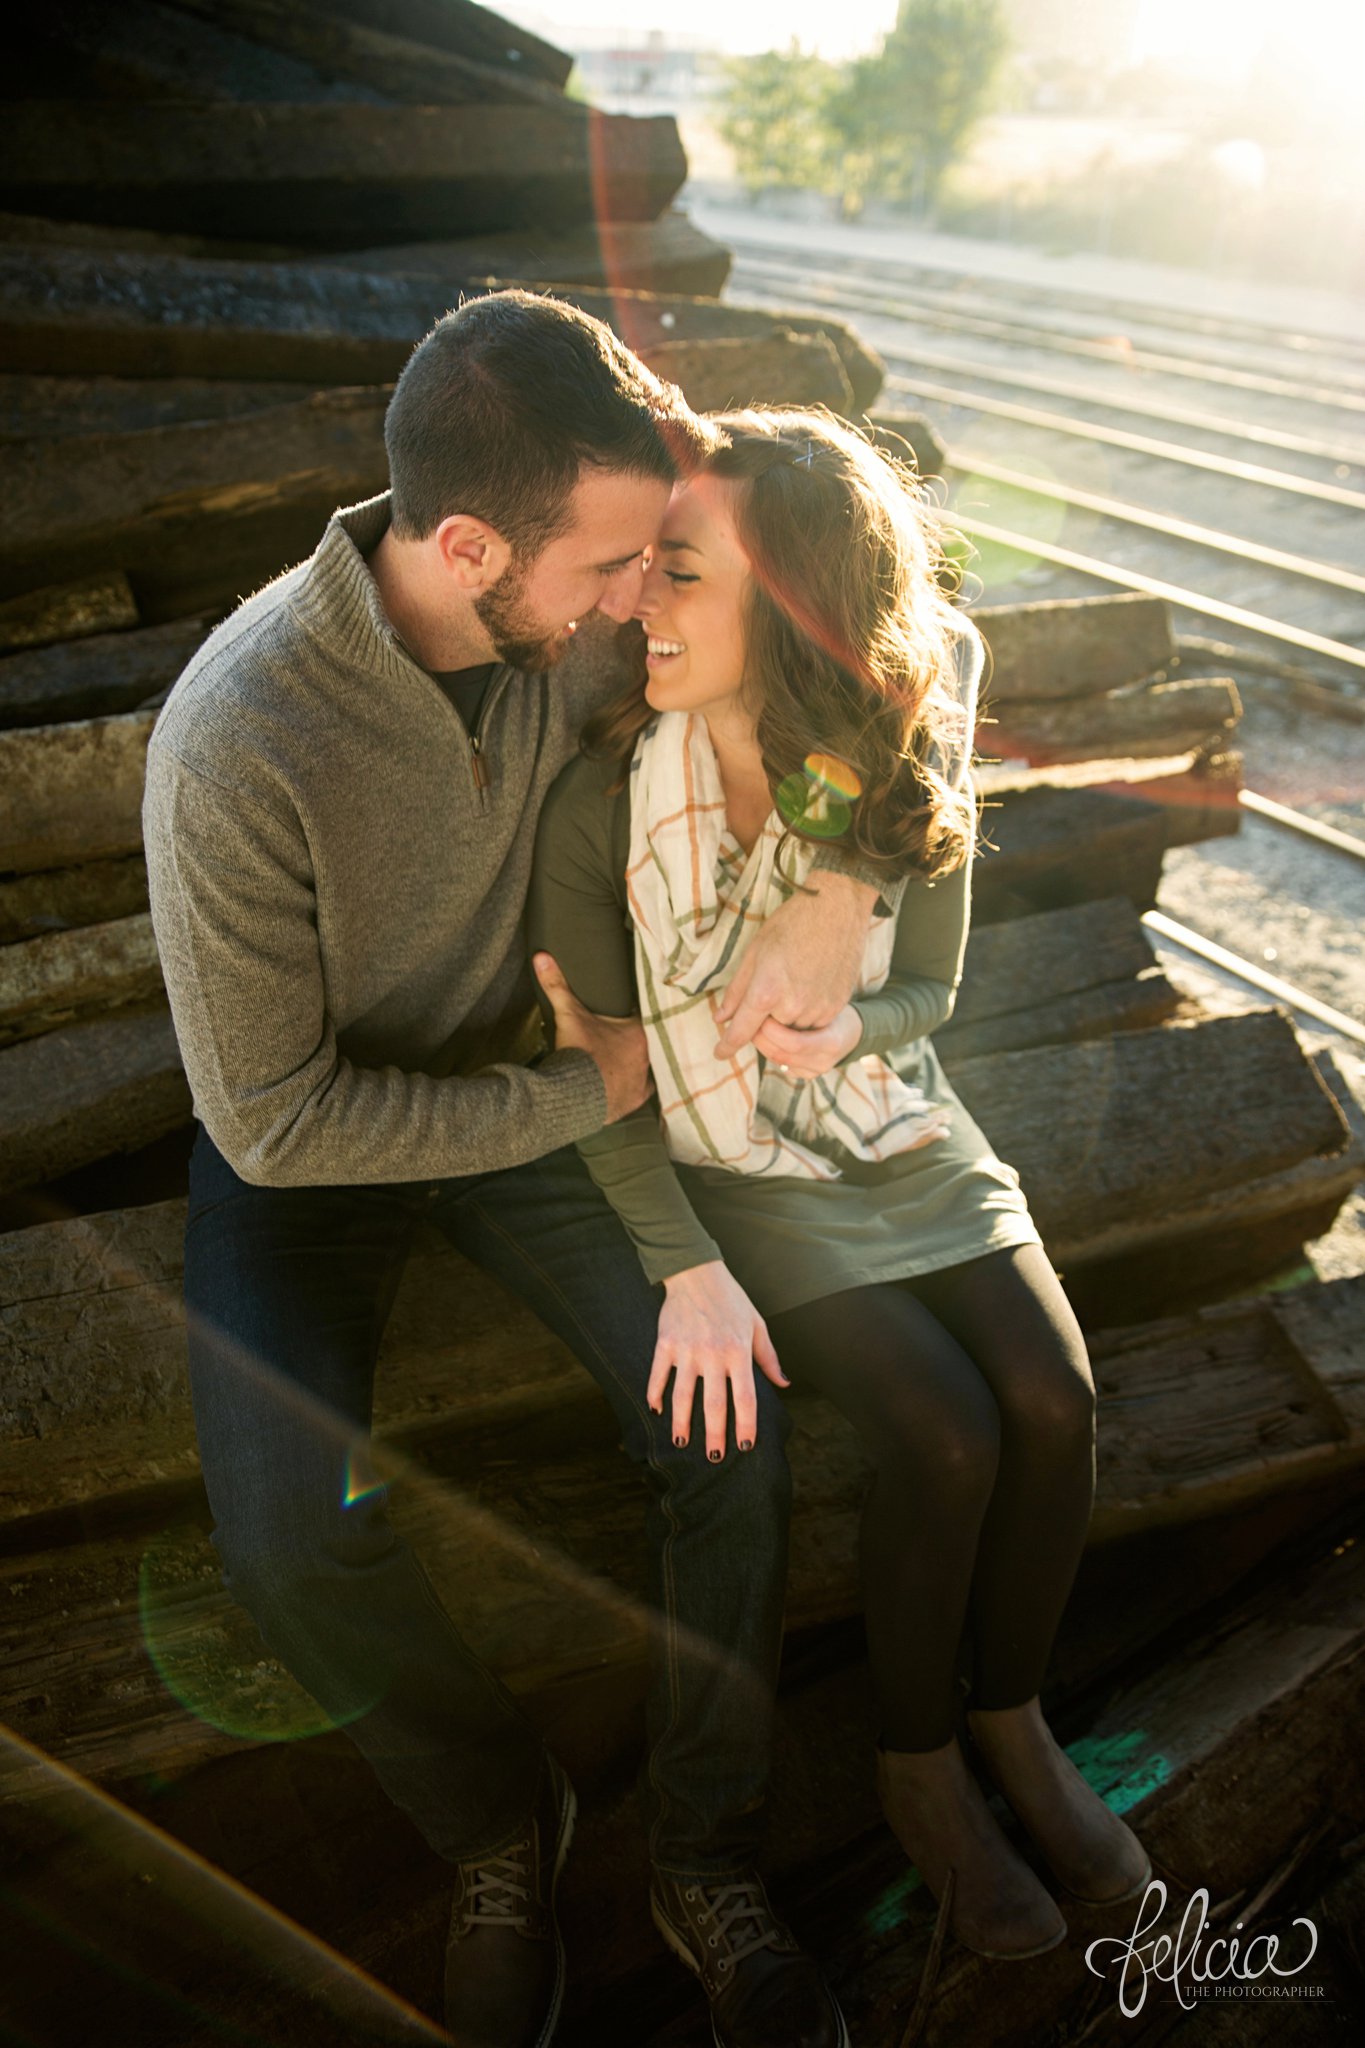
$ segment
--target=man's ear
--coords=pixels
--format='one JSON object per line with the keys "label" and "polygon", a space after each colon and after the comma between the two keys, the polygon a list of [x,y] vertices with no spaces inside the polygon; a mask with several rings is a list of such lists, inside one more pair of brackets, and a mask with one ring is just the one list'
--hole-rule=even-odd
{"label": "man's ear", "polygon": [[487,522],[471,515],[457,514],[447,517],[437,528],[434,537],[444,569],[451,574],[460,590],[473,598],[481,595],[498,581],[511,561],[511,547],[498,531]]}

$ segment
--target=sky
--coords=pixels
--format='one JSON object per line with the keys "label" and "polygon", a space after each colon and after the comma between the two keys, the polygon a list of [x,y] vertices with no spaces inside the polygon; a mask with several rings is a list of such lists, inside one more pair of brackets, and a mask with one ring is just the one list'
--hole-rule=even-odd
{"label": "sky", "polygon": [[[1365,0],[1248,0],[1141,0],[1134,26],[1131,59],[1163,63],[1197,75],[1231,78],[1245,73],[1269,32],[1292,33],[1295,65],[1330,90],[1365,93]],[[895,18],[897,0],[744,0],[686,0],[681,6],[665,0],[503,0],[502,11],[566,45],[573,29],[620,30],[622,42],[635,42],[653,27],[714,47],[739,52],[786,46],[792,38],[835,59],[871,48]],[[1078,10],[1104,5],[1106,0],[1074,0]]]}

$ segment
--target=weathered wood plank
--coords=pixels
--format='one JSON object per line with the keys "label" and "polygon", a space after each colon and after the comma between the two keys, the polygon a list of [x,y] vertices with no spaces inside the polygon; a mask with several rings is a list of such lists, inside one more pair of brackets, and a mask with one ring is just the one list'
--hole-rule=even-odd
{"label": "weathered wood plank", "polygon": [[[1339,1202],[1360,1170],[1360,1154],[1341,1148],[1338,1113],[1301,1057],[1285,1021],[1265,1012],[1188,1030],[1139,1032],[1124,1041],[968,1062],[954,1072],[970,1108],[990,1097],[988,1129],[1002,1156],[1019,1165],[1045,1237],[1073,1289],[1087,1262],[1142,1253],[1148,1303],[1160,1301],[1163,1266],[1179,1255],[1183,1240],[1203,1229],[1249,1227],[1265,1214],[1291,1213],[1331,1181]],[[0,1438],[56,1437],[45,1458],[9,1471],[0,1494],[10,1514],[135,1487],[145,1458],[151,1479],[184,1470],[188,1440],[180,1288],[183,1203],[169,1202],[23,1230],[0,1238],[4,1368],[0,1376]],[[433,1253],[411,1269],[391,1333],[393,1364],[378,1411],[386,1426],[399,1433],[413,1420],[434,1431],[440,1413],[457,1420],[476,1395],[511,1399],[530,1373],[542,1389],[545,1351],[527,1338],[527,1318],[506,1316],[507,1344],[492,1375],[479,1346],[498,1323],[498,1290],[450,1254]],[[1221,1157],[1205,1160],[1193,1139],[1208,1123],[1204,1095],[1221,1088]],[[1084,1084],[1094,1084],[1099,1064],[1100,1100],[1089,1122],[1057,1110]],[[1337,1356],[1345,1339],[1309,1332],[1304,1349],[1322,1350],[1335,1387],[1347,1384]],[[1115,1320],[1109,1296],[1089,1324]],[[126,1419],[134,1412],[142,1435],[130,1444]],[[104,1444],[95,1458],[90,1432]]]}
{"label": "weathered wood plank", "polygon": [[1159,1024],[1178,1012],[1182,1001],[1159,968],[1135,908],[1125,897],[1106,900],[972,928],[953,1015],[935,1034],[935,1042],[950,1072],[954,1062],[994,1052],[1105,1035]]}
{"label": "weathered wood plank", "polygon": [[1311,1157],[1346,1153],[1350,1129],[1282,1013],[1266,1010],[1057,1047],[1043,1047],[955,1064],[954,1085],[970,1112],[1019,1172],[1045,1242],[1061,1268],[1180,1233],[1204,1204]]}
{"label": "weathered wood plank", "polygon": [[186,619],[134,632],[100,635],[11,656],[0,662],[0,727],[22,727],[129,713],[169,687],[209,632],[208,620]]}
{"label": "weathered wood plank", "polygon": [[12,211],[332,248],[382,241],[408,241],[449,233],[452,222],[472,234],[593,219],[653,219],[674,199],[686,176],[686,159],[672,116],[605,116],[570,101],[521,107],[512,121],[501,106],[244,105],[220,102],[187,106],[171,102],[70,104],[59,101],[8,102],[0,122],[0,203]]}
{"label": "weathered wood plank", "polygon": [[[382,430],[389,389],[325,390],[291,402],[209,419],[195,418],[134,431],[12,441],[6,450],[9,485],[0,514],[0,588],[23,589],[44,569],[75,575],[97,564],[115,563],[130,577],[143,617],[160,620],[223,607],[310,551],[336,504],[358,501],[384,488],[389,477]],[[852,395],[840,358],[826,335],[796,335],[777,329],[764,336],[670,343],[652,348],[645,358],[700,410],[754,397],[851,409]]]}
{"label": "weathered wood plank", "polygon": [[[460,103],[475,101],[540,103],[557,99],[571,59],[557,51],[546,61],[547,47],[507,23],[505,35],[473,39],[473,46],[495,54],[496,62],[435,45],[431,40],[377,25],[383,15],[368,23],[338,7],[325,9],[293,0],[174,0],[174,5],[288,57],[314,75],[343,82],[377,96],[419,104]],[[450,16],[441,8],[439,21],[448,27]],[[387,12],[395,25],[399,19],[391,8]]]}
{"label": "weathered wood plank", "polygon": [[0,817],[0,873],[31,873],[136,853],[141,847],[141,805],[146,751],[156,714],[149,710],[104,718],[0,732],[0,783],[6,790],[6,806]]}
{"label": "weathered wood plank", "polygon": [[0,1050],[0,1193],[52,1180],[88,1162],[138,1148],[190,1121],[191,1101],[167,1007],[132,1009],[69,1025]]}
{"label": "weathered wood plank", "polygon": [[5,451],[12,487],[0,512],[0,590],[21,588],[44,563],[75,576],[98,562],[114,562],[130,577],[144,619],[161,620],[221,610],[313,549],[335,505],[356,502],[387,486],[388,473],[382,431],[388,391],[376,388],[322,391],[289,403],[226,418],[187,421],[125,434],[98,434],[54,441],[44,437],[10,444]]}
{"label": "weathered wood plank", "polygon": [[[271,1659],[262,1659],[251,1625],[223,1592],[206,1534],[171,1503],[163,1535],[109,1529],[98,1542],[11,1554],[10,1599],[0,1621],[0,1719],[57,1757],[97,1778],[182,1770],[248,1740],[317,1725],[317,1717]],[[565,1401],[553,1386],[496,1419],[486,1405],[445,1436],[435,1457],[411,1428],[405,1457],[391,1447],[379,1460],[395,1486],[392,1511],[473,1645],[523,1691],[570,1684],[601,1666],[636,1662],[642,1650],[639,1478],[614,1451],[616,1433],[597,1395]],[[1102,1465],[1091,1543],[1216,1512],[1274,1490],[1349,1473],[1365,1458],[1365,1437],[1342,1443],[1312,1382],[1311,1363],[1289,1352],[1262,1304],[1148,1332],[1130,1332],[1116,1355],[1096,1347]],[[787,1626],[797,1628],[858,1610],[857,1532],[865,1475],[850,1430],[822,1403],[796,1398],[791,1453],[801,1511],[795,1526]],[[1341,1316],[1359,1330],[1365,1305],[1358,1280]],[[37,1788],[0,1768],[0,1785],[9,1793]],[[478,1353],[485,1372],[491,1348],[506,1342],[493,1331]]]}
{"label": "weathered wood plank", "polygon": [[0,375],[0,441],[21,443],[41,437],[47,441],[102,434],[130,434],[155,427],[229,418],[300,400],[297,383],[203,378],[146,379],[13,374]]}
{"label": "weathered wood plank", "polygon": [[757,402],[823,405],[844,416],[853,410],[852,390],[838,353],[829,337],[778,329],[764,337],[740,337],[659,343],[644,351],[644,359],[656,375],[679,386],[695,411],[730,410]]}
{"label": "weathered wood plank", "polygon": [[26,35],[7,82],[11,97],[38,100],[231,101],[297,103],[358,100],[381,105],[388,96],[372,82],[340,85],[290,56],[243,37],[210,20],[194,20],[184,4],[161,5],[157,0],[122,0],[113,8],[98,0],[52,0],[26,20]]}
{"label": "weathered wood plank", "polygon": [[475,0],[334,0],[331,10],[376,32],[406,39],[484,64],[542,78],[559,89],[566,85],[574,62],[570,55]]}
{"label": "weathered wood plank", "polygon": [[93,1012],[154,1001],[164,996],[162,976],[149,912],[75,931],[47,934],[0,949],[0,1046],[38,1035]]}
{"label": "weathered wood plank", "polygon": [[910,458],[920,478],[928,478],[940,476],[947,456],[945,446],[928,420],[921,414],[885,411],[878,409],[869,420],[876,444],[902,460]]}
{"label": "weathered wood plank", "polygon": [[[1365,1647],[1365,1557],[1359,1544],[1296,1569],[1120,1693],[1069,1750],[1089,1781],[1134,1827],[1169,1880],[1166,1908],[1148,1927],[1175,1942],[1191,1892],[1203,1887],[1211,1910],[1229,1901],[1245,1910],[1261,1884],[1320,1817],[1333,1812],[1358,1828],[1365,1815],[1365,1778],[1355,1728],[1361,1654]],[[998,1969],[958,1947],[948,1953],[921,2042],[927,2048],[968,2040],[992,2048],[1081,2028],[1095,2016],[1097,1996],[1117,2007],[1117,1964],[1137,1916],[1137,1905],[1089,1911],[1067,1902],[1074,1937],[1029,1968],[1011,1973],[1011,1999],[1001,2002]],[[908,1902],[902,1916],[845,1950],[842,1984],[853,2022],[869,2040],[895,2042],[909,2015],[934,1916],[923,1897]],[[1280,1969],[1287,1974],[1309,1954],[1309,1939],[1273,1909],[1248,1926],[1243,1941],[1273,1929],[1281,1939]],[[1149,1981],[1142,2023],[1160,2025],[1180,2016],[1168,1981]],[[1114,1945],[1099,1953],[1103,1990],[1086,1964],[1086,1946],[1103,1935]],[[1134,2024],[1114,2012],[1112,2040],[1127,2039]],[[1187,1959],[1199,1915],[1196,1905],[1181,1940]],[[1182,1979],[1188,1999],[1195,1980],[1187,1962]]]}
{"label": "weathered wood plank", "polygon": [[1010,1014],[1021,1002],[1036,1003],[1135,978],[1153,967],[1155,954],[1138,915],[1126,897],[1115,897],[1021,918],[1002,925],[973,928],[969,937],[963,975],[947,1030]]}
{"label": "weathered wood plank", "polygon": [[[1123,894],[1140,912],[1155,905],[1164,853],[1168,847],[1194,838],[1229,835],[1239,830],[1235,774],[1215,782],[1193,759],[1177,778],[1095,787],[1061,788],[1041,784],[989,796],[982,821],[987,847],[973,877],[973,919],[991,925],[1013,917]],[[1218,803],[1207,801],[1211,788],[1219,793]],[[1104,772],[1112,778],[1119,764],[1109,764]]]}
{"label": "weathered wood plank", "polygon": [[376,274],[394,272],[443,277],[514,277],[530,287],[577,285],[603,289],[718,297],[728,276],[732,260],[729,250],[698,228],[684,213],[672,208],[655,221],[596,222],[572,229],[538,232],[523,237],[491,236],[355,250],[321,260]]}
{"label": "weathered wood plank", "polygon": [[987,723],[978,728],[978,745],[1000,755],[1040,763],[1106,758],[1169,756],[1197,749],[1225,751],[1243,710],[1233,682],[1201,679],[1133,687],[1077,698],[1032,701],[1008,698],[995,715],[987,698]]}
{"label": "weathered wood plank", "polygon": [[1071,1041],[1101,1039],[1114,1032],[1139,1030],[1159,1025],[1180,1013],[1184,1001],[1159,968],[1153,967],[1129,980],[1113,982],[1030,1004],[1022,1004],[1007,1013],[960,1024],[954,1018],[934,1036],[950,1074],[955,1062],[997,1053]]}
{"label": "weathered wood plank", "polygon": [[121,572],[110,570],[69,583],[43,586],[0,601],[0,655],[90,635],[102,634],[137,625],[138,613],[127,578]]}
{"label": "weathered wood plank", "polygon": [[146,862],[140,853],[123,858],[90,862],[79,867],[44,871],[0,879],[0,944],[6,945],[52,932],[109,922],[144,911],[148,902]]}
{"label": "weathered wood plank", "polygon": [[[393,1810],[343,1736],[250,1749],[168,1784],[124,1784],[123,1797],[225,1872],[305,1924],[425,2012],[440,2011],[440,1963],[449,1905],[449,1872]],[[322,2048],[336,2038],[332,2017],[315,2026],[275,1981],[262,1986],[231,1945],[205,1953],[194,1925],[159,1913],[160,1888],[139,1885],[136,1909],[122,1912],[123,1885],[75,1818],[71,1858],[46,1853],[42,1836],[62,1823],[59,1801],[6,1812],[10,1841],[23,1844],[30,1883],[23,1900],[47,1928],[78,1930],[86,1947],[121,1964],[76,1985],[60,1970],[42,1975],[43,1990],[62,1982],[65,2031],[77,2039],[95,2028],[155,2048],[210,2048],[230,2029],[290,2048]],[[637,1803],[626,1780],[640,1745],[640,1673],[615,1670],[575,1691],[531,1697],[527,1708],[575,1779],[580,1795],[580,1823],[560,1899],[574,1982],[561,2028],[566,2048],[599,2048],[602,2041],[644,2042],[680,2013],[701,2029],[681,2037],[693,2048],[710,2035],[700,2002],[673,1960],[664,1958],[647,1914],[648,1868]],[[767,1868],[779,1908],[790,1912],[814,1949],[841,1968],[907,1889],[907,1874],[880,1822],[871,1786],[866,1670],[857,1663],[831,1669],[825,1644],[811,1661],[789,1658],[779,1723]],[[1050,1719],[1067,1740],[1077,1728],[1076,1695],[1115,1666],[1113,1614],[1121,1608],[1128,1656],[1198,1613],[1201,1635],[1227,1610],[1227,1589],[1274,1546],[1275,1534],[1265,1513],[1242,1517],[1196,1560],[1167,1538],[1126,1547],[1117,1577],[1112,1552],[1089,1553],[1065,1620],[1049,1689]],[[174,1955],[174,1989],[198,2014],[193,2041],[184,2036],[184,2005],[165,2013],[166,1956]],[[900,1915],[886,1940],[905,1938]]]}
{"label": "weathered wood plank", "polygon": [[[374,274],[315,263],[230,262],[147,251],[0,244],[0,370],[151,378],[181,376],[355,384],[395,379],[412,349],[464,290],[466,295],[498,287],[485,277],[432,279]],[[859,410],[871,405],[881,384],[882,362],[844,323],[822,316],[734,307],[709,299],[624,291],[600,292],[574,284],[559,294],[605,322],[638,351],[665,341],[768,334],[776,327],[829,335],[841,355]]]}
{"label": "weathered wood plank", "polygon": [[1174,659],[1175,645],[1166,601],[1135,593],[974,610],[973,615],[992,652],[987,694],[991,701],[1054,699],[1093,695],[1152,675]]}

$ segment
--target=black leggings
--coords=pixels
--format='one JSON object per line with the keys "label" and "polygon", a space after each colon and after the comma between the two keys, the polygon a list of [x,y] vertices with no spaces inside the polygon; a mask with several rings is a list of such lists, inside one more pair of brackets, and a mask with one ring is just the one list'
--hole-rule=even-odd
{"label": "black leggings", "polygon": [[1094,1491],[1094,1390],[1084,1342],[1067,1299],[1041,1246],[1010,1248],[911,1280],[855,1288],[767,1319],[781,1364],[794,1382],[827,1397],[856,1427],[874,1475],[861,1526],[860,1552],[870,1658],[881,1712],[881,1741],[890,1750],[927,1750],[947,1744],[955,1730],[955,1662],[965,1624],[970,1626],[973,1654],[972,1706],[998,1709],[1022,1704],[1037,1694],[1085,1541]]}

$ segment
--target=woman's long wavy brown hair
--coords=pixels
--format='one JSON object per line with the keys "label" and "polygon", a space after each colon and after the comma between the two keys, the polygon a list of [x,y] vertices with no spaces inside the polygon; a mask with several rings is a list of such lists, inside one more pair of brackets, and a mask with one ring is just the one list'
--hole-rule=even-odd
{"label": "woman's long wavy brown hair", "polygon": [[[719,443],[703,470],[738,486],[734,507],[738,535],[749,564],[743,691],[754,715],[764,766],[774,793],[819,753],[850,763],[861,785],[845,840],[866,860],[896,874],[944,875],[969,858],[976,820],[970,790],[952,785],[934,763],[964,743],[948,688],[962,623],[939,579],[952,580],[923,517],[915,473],[823,409],[772,407],[712,416]],[[629,765],[637,735],[655,714],[643,696],[643,677],[626,696],[588,721],[583,737],[584,751]],[[825,837],[803,831],[799,816],[788,823],[799,837]]]}

